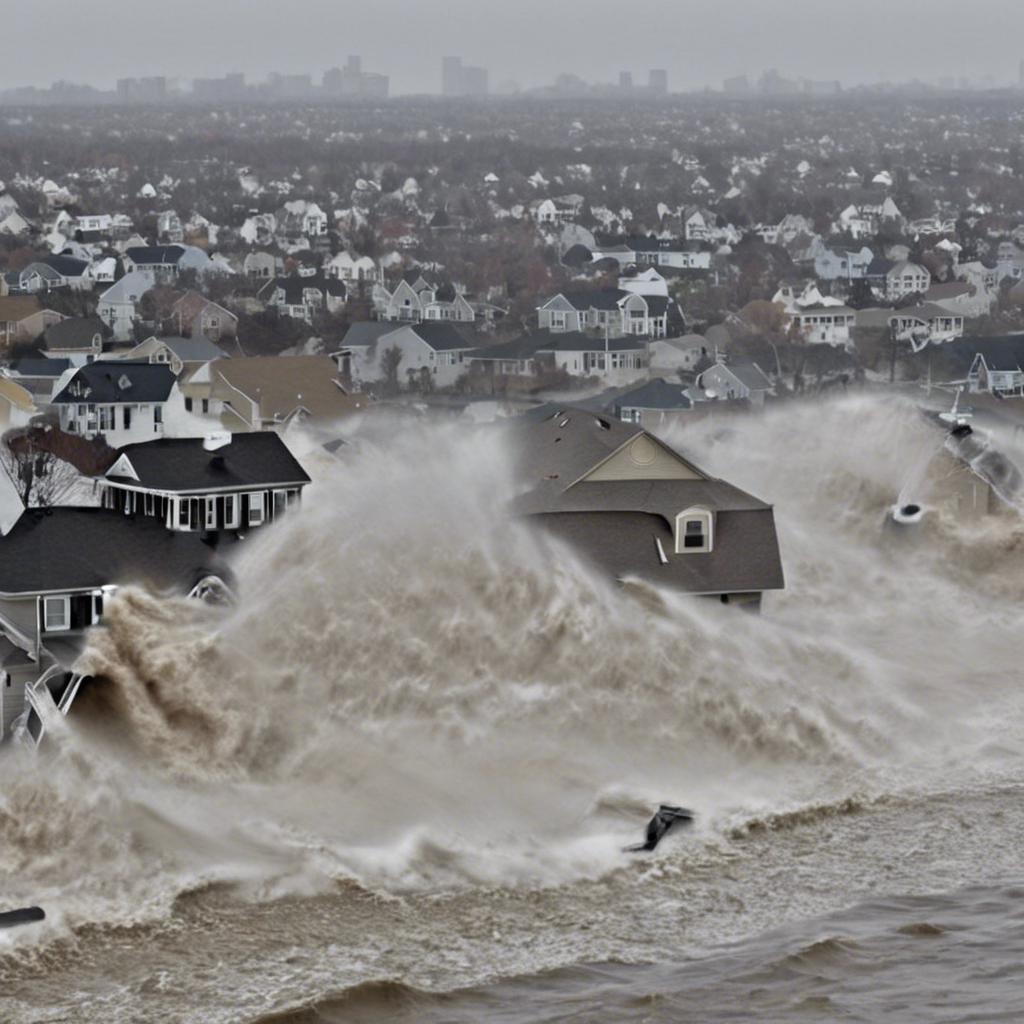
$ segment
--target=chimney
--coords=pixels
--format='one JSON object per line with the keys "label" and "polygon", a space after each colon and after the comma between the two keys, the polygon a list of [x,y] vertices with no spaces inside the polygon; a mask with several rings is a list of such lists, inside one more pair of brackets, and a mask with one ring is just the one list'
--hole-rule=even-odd
{"label": "chimney", "polygon": [[232,435],[229,431],[217,431],[206,434],[203,441],[203,449],[210,452],[216,451],[231,443]]}

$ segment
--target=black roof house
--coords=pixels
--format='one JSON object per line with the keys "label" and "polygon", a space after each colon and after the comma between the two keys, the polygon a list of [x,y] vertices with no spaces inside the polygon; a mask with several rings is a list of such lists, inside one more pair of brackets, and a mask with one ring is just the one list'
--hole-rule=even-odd
{"label": "black roof house", "polygon": [[198,493],[235,489],[271,487],[301,487],[309,483],[310,479],[278,435],[269,431],[230,434],[230,442],[211,449],[203,438],[161,439],[121,447],[118,458],[105,476],[113,483],[123,482],[147,489],[178,493]]}
{"label": "black roof house", "polygon": [[513,503],[513,511],[569,545],[603,573],[619,581],[636,579],[683,592],[756,603],[764,592],[785,587],[772,506],[721,480],[713,478],[643,429],[578,408],[546,406],[511,424],[521,492]]}
{"label": "black roof house", "polygon": [[94,362],[79,368],[69,382],[53,399],[54,404],[78,403],[83,404],[145,404],[166,402],[177,379],[167,365],[116,360]]}

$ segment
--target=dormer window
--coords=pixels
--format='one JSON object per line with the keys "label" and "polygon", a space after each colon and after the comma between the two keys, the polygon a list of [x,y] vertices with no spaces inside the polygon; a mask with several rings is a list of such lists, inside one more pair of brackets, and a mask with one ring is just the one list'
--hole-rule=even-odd
{"label": "dormer window", "polygon": [[711,512],[704,509],[692,508],[677,514],[675,526],[675,546],[676,554],[707,553],[711,551],[713,546],[713,518]]}

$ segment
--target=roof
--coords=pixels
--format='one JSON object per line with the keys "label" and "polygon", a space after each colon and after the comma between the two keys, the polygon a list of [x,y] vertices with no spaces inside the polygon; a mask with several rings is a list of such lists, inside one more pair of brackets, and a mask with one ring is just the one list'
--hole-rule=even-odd
{"label": "roof", "polygon": [[279,289],[284,291],[284,305],[295,306],[305,305],[305,291],[309,289],[318,290],[326,295],[346,297],[347,291],[344,282],[337,278],[328,278],[321,274],[307,276],[293,275],[285,277],[278,277],[269,282],[260,289],[259,295],[272,295]]}
{"label": "roof", "polygon": [[129,518],[114,510],[59,507],[51,509],[26,511],[6,537],[0,537],[0,559],[4,567],[0,590],[3,594],[27,594],[97,588],[105,585],[142,583],[185,591],[213,570],[223,577],[229,574],[199,533],[168,531],[161,520],[150,517]]}
{"label": "roof", "polygon": [[218,346],[203,336],[191,338],[175,337],[154,337],[150,339],[163,344],[183,362],[190,362],[203,363],[227,357],[226,353]]}
{"label": "roof", "polygon": [[656,378],[641,386],[618,396],[614,404],[616,409],[627,408],[639,409],[686,410],[692,408],[692,403],[686,394],[686,388],[680,383],[668,383],[662,378]]}
{"label": "roof", "polygon": [[89,262],[74,257],[61,255],[48,255],[38,262],[44,263],[56,271],[63,277],[71,278],[80,277],[88,270]]}
{"label": "roof", "polygon": [[[234,433],[230,443],[211,451],[206,450],[202,438],[164,439],[125,446],[119,450],[119,458],[105,476],[114,481],[123,480],[149,489],[178,492],[191,492],[274,485],[291,486],[307,484],[311,481],[277,433],[268,432]],[[126,457],[135,475],[131,477],[117,473],[122,464],[121,457]]]}
{"label": "roof", "polygon": [[400,329],[402,325],[397,323],[377,321],[360,321],[351,324],[346,332],[342,341],[342,348],[355,347],[367,347],[373,344],[381,337]]}
{"label": "roof", "polygon": [[55,359],[40,357],[24,357],[12,363],[11,370],[19,377],[47,377],[58,378],[72,365],[68,358]]}
{"label": "roof", "polygon": [[468,350],[474,348],[477,343],[476,339],[468,337],[462,333],[454,324],[442,322],[443,323],[420,323],[409,325],[410,329],[429,346],[436,351]]}
{"label": "roof", "polygon": [[719,368],[730,373],[742,384],[750,390],[770,390],[773,386],[771,381],[756,363],[738,363],[729,365],[719,364],[708,369]]}
{"label": "roof", "polygon": [[148,246],[135,246],[125,249],[125,256],[138,266],[147,265],[176,265],[185,253],[185,248],[181,245]]}
{"label": "roof", "polygon": [[584,334],[580,332],[565,332],[546,335],[535,351],[548,352],[605,352],[637,351],[645,349],[647,342],[636,337],[623,337],[608,339]]}
{"label": "roof", "polygon": [[476,349],[470,355],[470,359],[487,360],[522,360],[530,358],[535,354],[539,347],[549,340],[549,336],[545,334],[523,334],[517,338],[509,341]]}
{"label": "roof", "polygon": [[329,356],[263,356],[216,360],[212,365],[215,394],[231,404],[233,388],[252,401],[259,401],[261,419],[283,422],[299,409],[305,409],[313,418],[332,419],[346,415],[364,407],[365,401],[362,396],[348,394],[341,385],[336,364]]}
{"label": "roof", "polygon": [[8,401],[15,407],[27,413],[35,413],[36,409],[32,394],[12,378],[0,376],[0,395]]}
{"label": "roof", "polygon": [[[511,423],[520,479],[525,489],[514,502],[514,512],[531,518],[581,551],[583,555],[616,578],[636,576],[693,593],[757,592],[784,586],[772,507],[727,482],[712,478],[643,429],[575,407],[546,406]],[[582,479],[617,453],[627,451],[641,435],[685,469],[685,478],[668,478],[655,471],[646,479]],[[674,555],[674,518],[681,512],[697,505],[715,514],[715,542],[712,551],[699,557]],[[663,563],[656,540],[669,559]],[[638,478],[646,471],[637,463]]]}
{"label": "roof", "polygon": [[138,403],[157,403],[167,401],[176,378],[166,365],[117,360],[94,362],[79,368],[65,387],[53,399],[54,403],[85,403],[89,404]]}
{"label": "roof", "polygon": [[1024,333],[1011,335],[980,337],[966,337],[953,340],[941,347],[942,357],[950,362],[956,375],[966,375],[977,354],[982,354],[988,369],[1013,370],[1024,367]]}
{"label": "roof", "polygon": [[89,317],[72,317],[53,324],[46,328],[43,335],[45,346],[48,350],[60,350],[93,349],[94,339],[98,333],[101,343],[108,330],[99,318]]}
{"label": "roof", "polygon": [[12,295],[0,297],[0,323],[17,323],[39,312],[42,307],[37,297],[33,295]]}

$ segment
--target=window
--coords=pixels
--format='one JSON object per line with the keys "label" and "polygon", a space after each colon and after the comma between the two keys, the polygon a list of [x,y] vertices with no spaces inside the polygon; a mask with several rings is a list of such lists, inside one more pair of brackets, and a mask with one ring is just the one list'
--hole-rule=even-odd
{"label": "window", "polygon": [[263,492],[253,492],[248,495],[248,526],[257,526],[262,524],[264,520],[264,496]]}
{"label": "window", "polygon": [[239,524],[239,515],[238,496],[234,494],[229,494],[224,497],[224,522],[225,528],[232,529],[238,528]]}
{"label": "window", "polygon": [[711,552],[712,548],[713,519],[710,511],[702,509],[689,509],[676,516],[676,554]]}
{"label": "window", "polygon": [[44,620],[44,628],[45,632],[65,631],[70,629],[70,599],[66,597],[46,597],[43,602]]}
{"label": "window", "polygon": [[162,407],[159,405],[155,405],[153,414],[154,424],[154,432],[160,432],[162,425]]}
{"label": "window", "polygon": [[178,527],[188,529],[190,525],[189,510],[189,504],[188,499],[176,499],[178,507]]}
{"label": "window", "polygon": [[193,410],[193,399],[186,396],[184,400],[185,408],[187,412],[191,413]]}
{"label": "window", "polygon": [[206,529],[211,530],[216,529],[217,525],[216,510],[216,499],[212,497],[206,497],[205,520]]}

